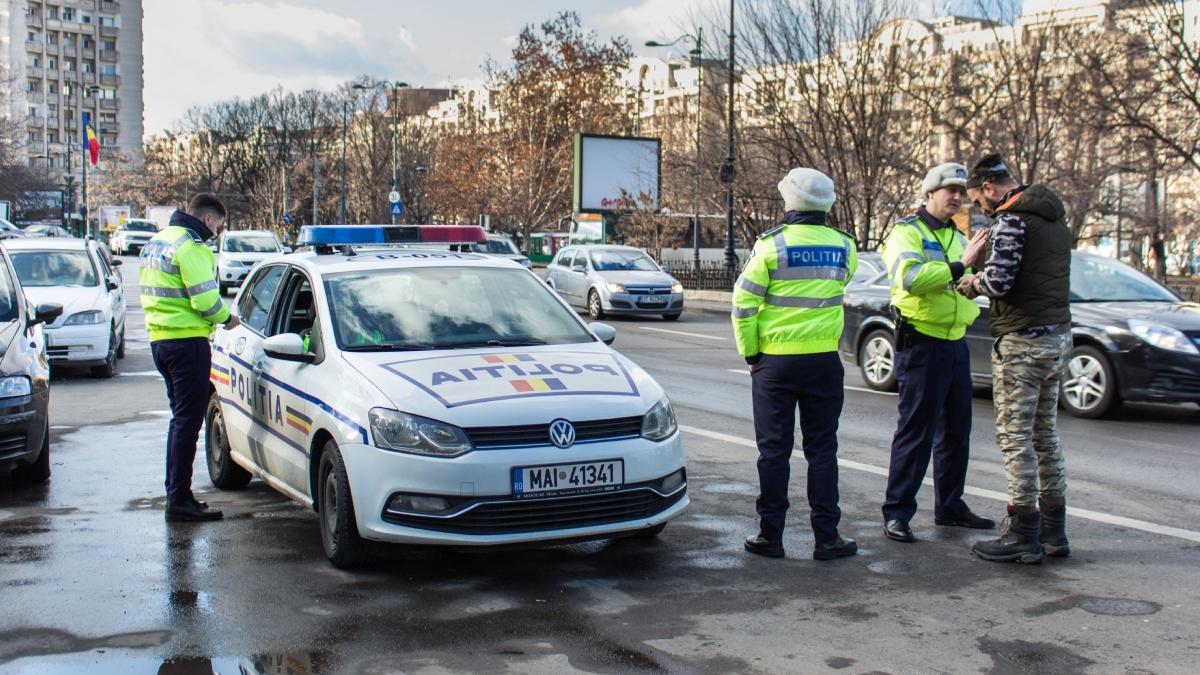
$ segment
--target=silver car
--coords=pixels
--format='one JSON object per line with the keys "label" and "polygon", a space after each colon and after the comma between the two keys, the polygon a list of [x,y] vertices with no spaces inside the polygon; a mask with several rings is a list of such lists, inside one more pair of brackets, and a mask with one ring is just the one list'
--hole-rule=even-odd
{"label": "silver car", "polygon": [[683,286],[658,266],[643,250],[633,247],[609,245],[574,245],[562,249],[547,268],[546,283],[571,305],[586,308],[591,318],[599,319],[608,314],[658,314],[668,321],[678,319],[684,308]]}

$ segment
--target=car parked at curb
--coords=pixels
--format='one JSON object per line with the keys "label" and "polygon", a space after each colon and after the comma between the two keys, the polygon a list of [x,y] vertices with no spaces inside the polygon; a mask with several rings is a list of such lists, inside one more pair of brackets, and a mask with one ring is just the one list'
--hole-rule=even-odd
{"label": "car parked at curb", "polygon": [[682,285],[658,265],[641,249],[626,246],[608,245],[574,245],[562,249],[547,268],[546,283],[552,288],[570,305],[585,308],[590,318],[597,320],[608,314],[645,315],[661,315],[664,320],[677,320],[684,310],[684,297]]}
{"label": "car parked at curb", "polygon": [[47,303],[34,307],[27,299],[13,268],[9,255],[0,247],[0,474],[9,474],[16,485],[40,484],[50,477],[50,440],[48,416],[49,385],[49,365],[46,355],[44,324],[55,320],[62,312],[61,305]]}
{"label": "car parked at curb", "polygon": [[3,242],[27,298],[38,304],[55,303],[63,308],[62,315],[45,326],[47,354],[51,365],[89,367],[93,376],[103,378],[114,377],[118,359],[125,357],[125,329],[126,307],[118,270],[121,261],[108,258],[96,242],[82,239],[28,237]]}
{"label": "car parked at curb", "polygon": [[[1200,403],[1200,304],[1183,301],[1177,294],[1124,263],[1105,257],[1076,251],[1072,255],[1070,283],[1073,347],[1060,389],[1060,405],[1070,413],[1083,418],[1099,418],[1116,410],[1123,401],[1179,403]],[[850,284],[845,291],[845,326],[839,347],[844,359],[857,364],[867,385],[877,390],[894,391],[895,340],[887,273],[881,271],[863,282]],[[990,387],[992,338],[988,330],[988,298],[976,298],[982,314],[967,330],[973,383]],[[878,261],[878,253],[862,253],[859,258]]]}

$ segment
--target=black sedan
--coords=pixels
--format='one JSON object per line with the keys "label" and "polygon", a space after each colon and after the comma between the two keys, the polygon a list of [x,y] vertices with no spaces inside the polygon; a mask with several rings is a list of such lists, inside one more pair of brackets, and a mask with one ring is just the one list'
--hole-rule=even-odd
{"label": "black sedan", "polygon": [[[1060,404],[1077,417],[1096,418],[1111,412],[1123,401],[1200,403],[1200,304],[1185,302],[1172,291],[1123,263],[1093,254],[1074,252],[1070,277],[1073,349],[1060,390]],[[889,282],[885,271],[879,271],[869,278],[849,284],[845,294],[845,327],[839,348],[844,358],[858,364],[868,385],[878,390],[895,391],[893,324],[889,309]],[[980,297],[981,315],[967,331],[973,381],[980,386],[990,386],[992,339],[988,331],[988,300]],[[883,267],[878,253],[861,253],[860,260],[870,261],[877,270]]]}
{"label": "black sedan", "polygon": [[10,472],[16,484],[34,484],[44,482],[50,474],[49,424],[48,420],[49,370],[42,325],[57,318],[63,312],[60,304],[43,304],[35,310],[30,307],[15,275],[7,252],[0,248],[0,475]]}

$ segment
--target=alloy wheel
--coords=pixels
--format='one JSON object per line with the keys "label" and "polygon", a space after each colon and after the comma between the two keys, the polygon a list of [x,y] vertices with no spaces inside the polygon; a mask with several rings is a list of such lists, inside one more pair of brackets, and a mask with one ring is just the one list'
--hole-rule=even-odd
{"label": "alloy wheel", "polygon": [[885,337],[877,336],[870,339],[864,347],[865,355],[863,366],[863,370],[867,378],[874,384],[880,385],[887,381],[894,369],[894,350],[892,344]]}
{"label": "alloy wheel", "polygon": [[1096,407],[1104,397],[1108,386],[1106,374],[1102,364],[1094,357],[1088,354],[1076,354],[1069,360],[1067,368],[1067,377],[1062,386],[1062,392],[1071,406],[1079,411],[1087,411]]}

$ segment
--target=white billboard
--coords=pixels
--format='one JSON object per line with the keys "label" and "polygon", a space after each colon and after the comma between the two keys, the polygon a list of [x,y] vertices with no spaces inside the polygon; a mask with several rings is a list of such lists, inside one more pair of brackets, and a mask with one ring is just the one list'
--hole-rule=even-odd
{"label": "white billboard", "polygon": [[621,137],[586,134],[577,134],[575,141],[574,189],[574,211],[581,212],[650,210],[659,210],[661,141],[656,138]]}

